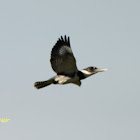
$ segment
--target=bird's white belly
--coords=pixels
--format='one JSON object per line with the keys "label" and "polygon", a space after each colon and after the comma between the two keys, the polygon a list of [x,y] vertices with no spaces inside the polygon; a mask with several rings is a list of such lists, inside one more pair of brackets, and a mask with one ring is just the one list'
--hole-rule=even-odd
{"label": "bird's white belly", "polygon": [[56,75],[55,81],[59,83],[57,84],[64,84],[73,83],[79,80],[80,79],[76,76],[72,78],[67,76],[62,75],[58,75],[57,77]]}

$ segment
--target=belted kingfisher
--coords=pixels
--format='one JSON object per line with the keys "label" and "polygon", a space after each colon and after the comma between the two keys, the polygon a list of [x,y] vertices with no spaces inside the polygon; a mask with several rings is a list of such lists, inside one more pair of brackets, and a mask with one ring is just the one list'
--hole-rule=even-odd
{"label": "belted kingfisher", "polygon": [[94,67],[89,67],[84,69],[80,71],[77,68],[76,64],[76,60],[72,52],[72,50],[70,44],[70,40],[69,36],[68,39],[65,34],[64,39],[61,35],[61,39],[60,37],[57,42],[54,46],[51,53],[51,58],[50,60],[52,68],[57,74],[57,75],[53,77],[46,81],[43,81],[35,82],[34,86],[38,89],[45,87],[52,84],[67,84],[71,83],[75,84],[79,86],[81,85],[81,80],[82,80],[90,76],[99,72],[102,72],[108,70],[106,69],[101,69]]}

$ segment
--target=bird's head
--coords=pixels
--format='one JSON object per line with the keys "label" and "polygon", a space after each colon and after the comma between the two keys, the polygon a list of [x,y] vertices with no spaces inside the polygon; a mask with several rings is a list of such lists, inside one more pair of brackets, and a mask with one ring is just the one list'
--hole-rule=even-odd
{"label": "bird's head", "polygon": [[95,67],[89,67],[80,71],[85,75],[83,76],[88,77],[99,72],[107,71],[107,69],[103,69]]}

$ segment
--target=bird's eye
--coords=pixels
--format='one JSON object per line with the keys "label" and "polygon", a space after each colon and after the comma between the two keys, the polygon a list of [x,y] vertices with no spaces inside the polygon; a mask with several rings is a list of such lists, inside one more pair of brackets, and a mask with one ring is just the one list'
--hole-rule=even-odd
{"label": "bird's eye", "polygon": [[92,67],[92,70],[96,69],[96,67]]}

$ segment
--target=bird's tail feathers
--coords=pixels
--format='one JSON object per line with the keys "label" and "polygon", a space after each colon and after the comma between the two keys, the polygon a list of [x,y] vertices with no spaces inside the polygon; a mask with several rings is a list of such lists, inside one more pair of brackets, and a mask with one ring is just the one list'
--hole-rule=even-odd
{"label": "bird's tail feathers", "polygon": [[54,79],[50,79],[46,81],[43,81],[35,82],[34,86],[38,89],[45,87],[53,83],[54,81]]}

